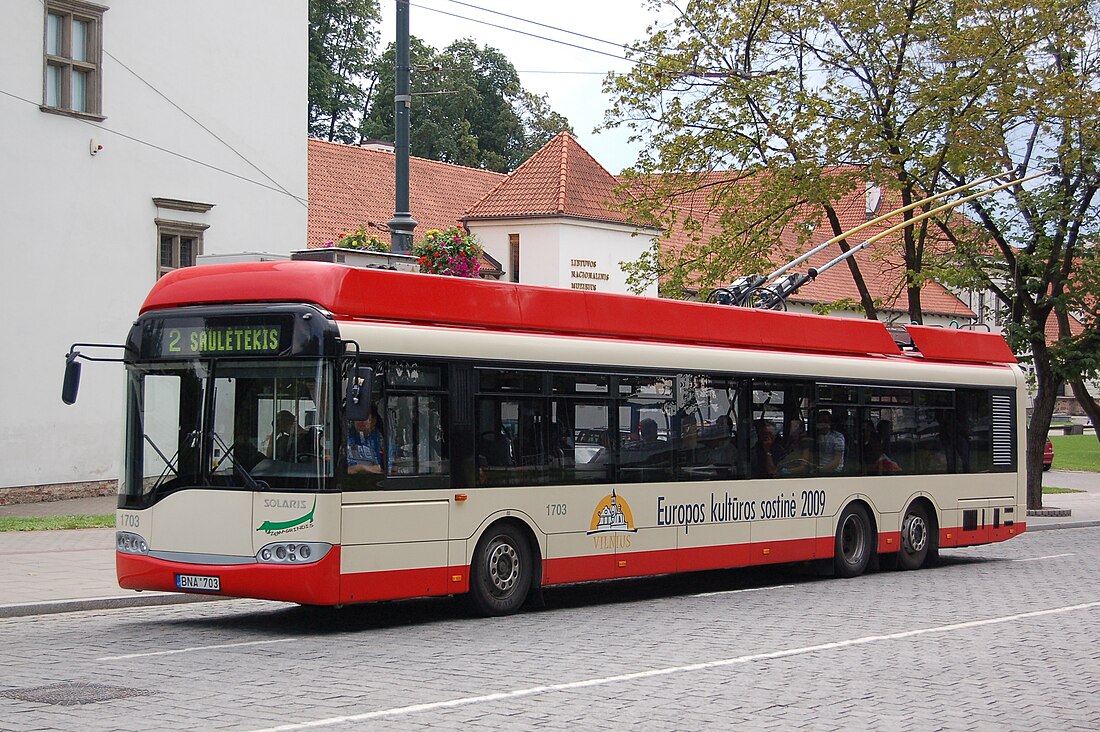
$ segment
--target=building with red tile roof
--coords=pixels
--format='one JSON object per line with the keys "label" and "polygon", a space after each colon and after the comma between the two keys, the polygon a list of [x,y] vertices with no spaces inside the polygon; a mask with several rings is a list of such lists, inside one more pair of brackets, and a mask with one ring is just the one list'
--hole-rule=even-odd
{"label": "building with red tile roof", "polygon": [[[720,216],[701,192],[686,193],[674,201],[680,223],[662,236],[659,230],[634,224],[624,207],[619,182],[568,133],[561,133],[509,175],[414,158],[410,160],[411,210],[419,232],[462,224],[476,234],[506,280],[618,292],[629,291],[619,262],[635,261],[658,236],[665,252],[681,251],[693,235],[709,238],[721,230]],[[393,214],[393,149],[376,146],[356,147],[313,140],[309,143],[309,247],[318,247],[363,223],[388,239],[385,224]],[[900,233],[854,255],[873,298],[881,304],[884,319],[907,320],[904,266],[896,254]],[[846,262],[824,272],[790,299],[792,309],[807,310],[818,304],[859,303],[859,296]],[[975,320],[975,312],[941,285],[928,281],[922,289],[922,306],[931,323],[959,323]],[[823,219],[809,243],[799,244],[794,232],[785,232],[775,250],[775,260],[782,264],[830,236]],[[835,204],[845,230],[867,221],[868,198],[856,190]],[[812,257],[796,271],[818,268],[841,253],[835,244]],[[699,222],[700,230],[692,235],[681,224],[687,216]],[[892,220],[862,232],[863,238],[880,231],[897,221]],[[876,208],[882,212],[900,203],[883,199]],[[855,309],[836,313],[862,315]],[[647,294],[656,295],[655,284]],[[717,173],[715,180],[730,174]]]}
{"label": "building with red tile roof", "polygon": [[522,218],[565,217],[630,224],[629,214],[619,209],[623,197],[618,191],[619,181],[604,168],[566,131],[557,135],[488,193],[467,212],[464,218],[466,222]]}

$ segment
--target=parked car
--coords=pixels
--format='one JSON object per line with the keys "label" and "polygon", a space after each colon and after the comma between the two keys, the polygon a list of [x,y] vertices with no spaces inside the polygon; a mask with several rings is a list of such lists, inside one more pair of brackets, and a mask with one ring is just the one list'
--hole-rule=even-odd
{"label": "parked car", "polygon": [[1045,445],[1043,457],[1043,470],[1049,470],[1052,465],[1054,457],[1054,448],[1052,442],[1048,439]]}

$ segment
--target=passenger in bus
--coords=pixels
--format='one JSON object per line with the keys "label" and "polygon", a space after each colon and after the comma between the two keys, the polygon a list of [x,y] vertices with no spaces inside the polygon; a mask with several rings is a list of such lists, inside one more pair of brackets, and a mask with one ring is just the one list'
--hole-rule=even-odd
{"label": "passenger in bus", "polygon": [[732,418],[728,415],[719,415],[714,424],[706,434],[709,436],[708,443],[711,447],[710,462],[727,470],[723,472],[722,477],[728,477],[729,473],[735,472],[738,461],[738,453]]}
{"label": "passenger in bus", "polygon": [[760,419],[755,422],[756,438],[757,438],[750,457],[750,467],[752,476],[759,478],[775,476],[778,470],[776,453],[778,449],[775,428],[768,420]]}
{"label": "passenger in bus", "polygon": [[784,454],[792,454],[800,451],[805,447],[804,443],[807,437],[803,420],[799,417],[795,416],[790,419],[788,423],[786,432],[781,439],[778,440],[778,445]]}
{"label": "passenger in bus", "polygon": [[638,445],[640,449],[658,449],[663,443],[658,436],[658,427],[656,421],[650,418],[647,418],[640,421],[638,426],[640,438]]}
{"label": "passenger in bus", "polygon": [[300,454],[311,454],[313,450],[309,431],[299,425],[294,414],[288,410],[281,410],[276,415],[274,432],[268,441],[268,455],[276,460],[294,462]]}
{"label": "passenger in bus", "polygon": [[600,430],[597,440],[600,446],[599,449],[588,462],[596,465],[607,464],[611,462],[612,454],[612,438],[609,430]]}
{"label": "passenger in bus", "polygon": [[812,469],[812,441],[806,431],[802,419],[798,417],[792,417],[789,422],[783,440],[777,440],[776,456],[778,461],[778,474],[785,477],[809,475]]}
{"label": "passenger in bus", "polygon": [[868,462],[867,471],[869,475],[890,475],[899,474],[903,472],[899,464],[887,454],[888,438],[891,431],[891,423],[886,420],[881,420],[877,428],[873,429],[870,435],[865,448]]}
{"label": "passenger in bus", "polygon": [[502,426],[495,429],[483,432],[480,437],[480,445],[479,454],[485,461],[486,466],[505,467],[516,465],[514,446],[508,434]]}
{"label": "passenger in bus", "polygon": [[828,411],[820,411],[817,416],[818,471],[822,474],[834,474],[842,472],[844,468],[845,438],[841,433],[832,429],[832,417]]}
{"label": "passenger in bus", "polygon": [[384,443],[384,432],[383,423],[376,406],[372,405],[371,411],[366,420],[355,420],[349,425],[348,438],[348,473],[379,473],[384,472],[383,447]]}

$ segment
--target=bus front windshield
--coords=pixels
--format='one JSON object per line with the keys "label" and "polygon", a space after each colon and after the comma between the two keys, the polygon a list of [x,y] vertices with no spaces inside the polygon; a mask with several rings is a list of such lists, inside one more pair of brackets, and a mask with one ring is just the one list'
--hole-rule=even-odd
{"label": "bus front windshield", "polygon": [[331,486],[334,463],[332,406],[333,402],[332,364],[319,360],[267,361],[201,361],[131,365],[128,369],[126,467],[120,489],[126,503],[139,504],[155,501],[157,496],[185,487],[235,488],[249,490],[318,490]]}

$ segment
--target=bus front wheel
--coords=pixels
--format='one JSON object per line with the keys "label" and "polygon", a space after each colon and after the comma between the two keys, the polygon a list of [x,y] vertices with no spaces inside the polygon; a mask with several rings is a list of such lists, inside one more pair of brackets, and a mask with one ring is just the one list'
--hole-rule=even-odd
{"label": "bus front wheel", "polygon": [[521,607],[527,596],[532,582],[533,568],[532,554],[528,542],[514,525],[502,524],[490,528],[478,543],[472,562],[468,603],[473,611],[482,616],[498,616],[514,613]]}
{"label": "bus front wheel", "polygon": [[834,557],[835,576],[847,578],[859,576],[865,571],[870,561],[872,548],[872,532],[870,520],[865,510],[857,504],[849,504],[841,514],[836,531]]}

